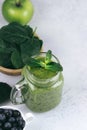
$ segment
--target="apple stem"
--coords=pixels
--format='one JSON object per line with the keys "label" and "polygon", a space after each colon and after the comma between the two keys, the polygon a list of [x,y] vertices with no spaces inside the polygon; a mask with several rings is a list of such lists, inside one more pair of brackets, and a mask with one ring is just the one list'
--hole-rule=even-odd
{"label": "apple stem", "polygon": [[21,0],[15,0],[17,6],[20,6],[21,4]]}

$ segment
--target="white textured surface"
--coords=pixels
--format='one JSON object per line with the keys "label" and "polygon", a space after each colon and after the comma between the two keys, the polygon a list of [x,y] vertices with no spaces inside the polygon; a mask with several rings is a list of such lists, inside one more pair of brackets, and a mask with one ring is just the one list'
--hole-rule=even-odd
{"label": "white textured surface", "polygon": [[[59,106],[58,106],[54,109],[48,112],[42,113],[33,113],[36,119],[32,121],[26,129],[27,130],[80,130],[87,130],[87,0],[47,0],[32,0],[33,3],[35,7],[35,13],[33,18],[30,24],[33,27],[38,27],[37,34],[43,39],[44,43],[44,51],[51,49],[56,56],[59,57],[60,61],[64,68],[63,75],[64,73],[65,83],[63,91],[63,96],[62,101]],[[20,75],[19,77],[11,77],[0,73],[0,81],[4,81],[9,83],[9,84],[13,85],[20,79]],[[0,26],[6,24],[5,20],[3,18],[0,12]],[[19,108],[25,113],[29,110],[25,107],[27,106],[21,105],[23,106],[16,106]],[[10,105],[10,103],[8,103],[4,105]],[[0,0],[0,5],[2,2],[2,0]]]}

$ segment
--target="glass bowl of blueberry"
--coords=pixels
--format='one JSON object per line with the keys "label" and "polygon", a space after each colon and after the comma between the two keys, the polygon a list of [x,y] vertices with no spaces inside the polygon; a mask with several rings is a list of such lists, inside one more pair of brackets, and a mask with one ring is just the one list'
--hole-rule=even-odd
{"label": "glass bowl of blueberry", "polygon": [[0,108],[0,130],[25,130],[25,126],[32,120],[33,116],[31,113],[28,113],[24,115],[23,114],[20,110],[9,106],[3,106],[1,107]]}

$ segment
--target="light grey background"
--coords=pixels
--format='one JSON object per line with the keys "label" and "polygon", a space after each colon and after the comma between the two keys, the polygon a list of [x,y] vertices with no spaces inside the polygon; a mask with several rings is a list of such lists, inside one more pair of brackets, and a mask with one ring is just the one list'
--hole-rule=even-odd
{"label": "light grey background", "polygon": [[[87,130],[87,0],[32,0],[35,10],[34,16],[30,23],[30,24],[33,28],[37,27],[37,33],[41,39],[43,39],[44,43],[43,46],[43,50],[46,51],[50,48],[52,50],[54,55],[55,55],[59,58],[61,63],[63,66],[64,70],[63,72],[65,81],[62,100],[59,106],[48,112],[42,113],[34,113],[32,112],[35,117],[34,119],[29,125],[26,129],[27,130],[80,130]],[[21,77],[19,76],[15,77],[5,75],[1,73],[0,74],[0,81],[3,81],[8,83],[13,86]],[[19,108],[25,113],[29,111],[24,104],[20,106],[16,106]],[[0,26],[7,24],[0,12]],[[0,0],[0,7],[3,1],[4,0]],[[11,105],[11,103],[6,103],[8,104],[2,104],[5,105]]]}

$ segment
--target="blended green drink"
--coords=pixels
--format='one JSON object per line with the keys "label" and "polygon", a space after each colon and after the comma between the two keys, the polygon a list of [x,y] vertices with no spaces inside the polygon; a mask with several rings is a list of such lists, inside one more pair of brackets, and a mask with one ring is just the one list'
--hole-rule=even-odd
{"label": "blended green drink", "polygon": [[[28,108],[36,112],[44,112],[49,110],[53,108],[59,104],[61,100],[63,84],[64,82],[63,76],[61,70],[62,72],[62,67],[59,62],[57,58],[53,55],[50,56],[50,54],[44,53],[40,53],[40,54],[33,57],[35,59],[32,59],[29,61],[29,65],[25,66],[22,73],[24,78],[24,82],[22,87],[21,88],[22,97],[24,101]],[[19,84],[20,86],[20,83]]]}

